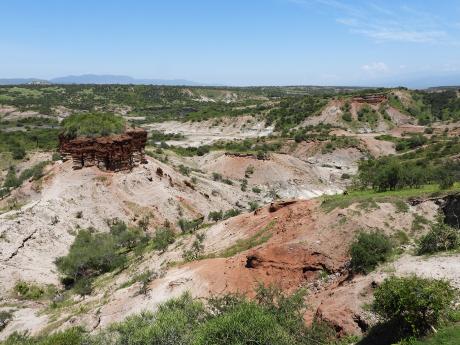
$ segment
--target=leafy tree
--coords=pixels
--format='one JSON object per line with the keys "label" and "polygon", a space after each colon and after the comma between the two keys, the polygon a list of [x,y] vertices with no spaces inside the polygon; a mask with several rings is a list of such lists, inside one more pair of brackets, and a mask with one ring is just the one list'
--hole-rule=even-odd
{"label": "leafy tree", "polygon": [[396,277],[394,276],[386,279],[376,290],[374,296],[375,297],[372,308],[382,320],[392,322],[398,325],[403,329],[412,334],[419,335],[426,333],[432,326],[436,326],[451,308],[451,304],[455,296],[455,291],[448,281],[422,278],[416,276],[404,277]]}
{"label": "leafy tree", "polygon": [[167,227],[163,228],[157,229],[151,241],[152,245],[153,243],[153,248],[162,252],[164,252],[170,244],[174,243],[176,235],[175,234],[173,230]]}
{"label": "leafy tree", "polygon": [[419,255],[428,254],[432,254],[437,252],[451,250],[460,247],[460,234],[459,230],[449,226],[440,220],[433,225],[431,229],[426,235],[421,238],[419,246],[417,252]]}

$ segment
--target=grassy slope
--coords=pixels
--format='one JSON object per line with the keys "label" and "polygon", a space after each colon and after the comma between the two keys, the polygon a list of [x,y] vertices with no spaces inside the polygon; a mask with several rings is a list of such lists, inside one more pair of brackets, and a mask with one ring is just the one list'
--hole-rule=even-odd
{"label": "grassy slope", "polygon": [[460,344],[460,325],[456,325],[450,326],[440,330],[438,333],[424,339],[418,341],[413,344],[416,345],[456,345]]}

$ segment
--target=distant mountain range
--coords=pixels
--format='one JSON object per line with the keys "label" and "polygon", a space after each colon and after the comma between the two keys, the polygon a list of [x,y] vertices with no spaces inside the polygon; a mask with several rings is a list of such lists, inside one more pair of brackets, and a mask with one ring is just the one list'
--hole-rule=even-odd
{"label": "distant mountain range", "polygon": [[[183,79],[143,79],[120,75],[108,75],[86,74],[76,76],[72,75],[68,76],[54,78],[48,80],[36,78],[20,78],[0,79],[0,85],[42,84],[127,84],[148,85],[193,86],[225,86],[225,84],[209,84],[196,82]],[[423,89],[432,87],[449,86],[460,86],[460,74],[451,74],[419,76],[415,74],[408,75],[401,75],[398,79],[392,78],[375,80],[368,82],[353,82],[354,87],[391,87],[402,86]],[[306,85],[296,85],[300,87]]]}
{"label": "distant mountain range", "polygon": [[47,80],[34,78],[22,78],[0,79],[0,85],[9,85],[32,84],[128,84],[151,85],[174,85],[195,86],[206,85],[192,81],[180,79],[169,80],[167,79],[137,79],[129,76],[113,75],[104,75],[86,74],[84,75],[73,76],[73,75],[55,78]]}

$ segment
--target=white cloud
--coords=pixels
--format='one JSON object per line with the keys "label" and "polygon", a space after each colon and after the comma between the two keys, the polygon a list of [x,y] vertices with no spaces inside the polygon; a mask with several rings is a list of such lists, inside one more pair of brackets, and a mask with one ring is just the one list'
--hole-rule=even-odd
{"label": "white cloud", "polygon": [[389,67],[383,62],[374,62],[372,63],[363,65],[361,68],[361,69],[370,74],[379,74],[386,73],[389,71]]}
{"label": "white cloud", "polygon": [[419,31],[399,29],[386,28],[380,27],[381,28],[369,29],[357,30],[353,30],[353,32],[359,33],[374,39],[379,42],[386,41],[397,41],[401,42],[422,43],[431,43],[438,42],[442,41],[447,38],[447,33],[443,31]]}
{"label": "white cloud", "polygon": [[383,7],[371,2],[364,1],[360,4],[349,4],[344,1],[334,0],[287,0],[299,4],[317,4],[328,7],[335,10],[335,14],[338,15],[336,22],[350,28],[349,29],[351,33],[362,35],[372,39],[377,42],[405,42],[423,44],[421,43],[460,45],[458,39],[451,34],[449,29],[460,24],[447,21],[429,12],[406,6],[407,5],[389,6]]}

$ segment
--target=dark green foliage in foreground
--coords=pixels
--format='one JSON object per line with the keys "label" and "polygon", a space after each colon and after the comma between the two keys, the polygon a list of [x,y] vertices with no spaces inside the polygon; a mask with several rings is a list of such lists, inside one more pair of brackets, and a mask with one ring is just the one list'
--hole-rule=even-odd
{"label": "dark green foliage in foreground", "polygon": [[61,124],[64,134],[72,138],[81,136],[90,137],[104,136],[114,134],[119,134],[123,132],[125,128],[125,121],[121,116],[117,116],[109,113],[83,113],[81,114],[74,114],[66,118]]}
{"label": "dark green foliage in foreground", "polygon": [[206,304],[185,294],[160,306],[156,312],[144,312],[138,315],[128,317],[126,320],[94,335],[85,334],[78,327],[48,336],[35,338],[24,336],[13,335],[4,343],[8,345],[97,345],[215,345],[317,345],[336,344],[335,332],[325,325],[316,323],[310,328],[306,326],[302,316],[305,310],[304,293],[298,292],[291,296],[284,296],[279,289],[260,287],[255,302],[238,295],[229,295],[210,299]]}
{"label": "dark green foliage in foreground", "polygon": [[362,232],[358,236],[356,241],[352,244],[350,249],[351,259],[351,266],[354,272],[367,274],[368,273],[375,269],[378,264],[386,261],[392,250],[392,245],[390,240],[385,234],[377,232],[367,233]]}
{"label": "dark green foliage in foreground", "polygon": [[447,317],[448,313],[451,309],[451,305],[455,297],[455,291],[447,281],[421,278],[414,276],[401,278],[397,277],[387,278],[376,290],[374,295],[375,297],[372,308],[380,317],[384,321],[389,322],[393,322],[408,334],[418,335],[422,335],[429,331],[432,326],[436,326],[443,318]]}
{"label": "dark green foliage in foreground", "polygon": [[460,231],[446,224],[439,220],[437,223],[433,225],[431,229],[426,235],[421,238],[419,246],[417,252],[419,255],[428,254],[432,254],[437,252],[450,250],[460,248]]}

